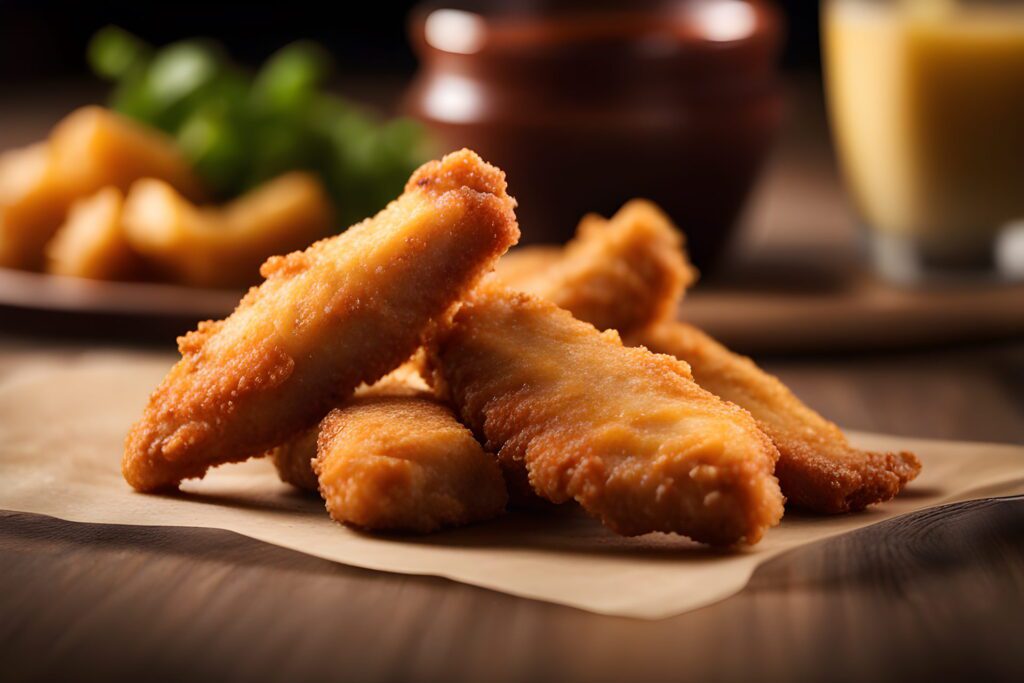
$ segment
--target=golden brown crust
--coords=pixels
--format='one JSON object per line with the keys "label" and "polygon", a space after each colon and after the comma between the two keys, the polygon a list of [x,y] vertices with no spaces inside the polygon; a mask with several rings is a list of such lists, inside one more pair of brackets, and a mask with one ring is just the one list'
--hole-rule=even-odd
{"label": "golden brown crust", "polygon": [[753,543],[782,517],[783,499],[772,471],[776,450],[746,412],[707,393],[691,380],[687,366],[672,358],[622,346],[615,332],[601,333],[548,302],[489,285],[458,310],[451,328],[438,338],[430,360],[465,422],[502,458],[525,463],[533,489],[552,502],[574,499],[615,532],[631,536],[652,531],[676,532],[712,544]]}
{"label": "golden brown crust", "polygon": [[85,106],[71,113],[55,126],[47,142],[0,155],[0,266],[36,270],[44,265],[44,247],[62,224],[73,201],[93,194],[111,185],[124,192],[134,180],[145,177],[164,179],[193,199],[201,196],[201,186],[193,170],[172,138],[159,131],[97,106]]}
{"label": "golden brown crust", "polygon": [[[578,319],[592,324],[599,329],[615,329],[625,336],[664,318],[673,316],[684,291],[696,278],[696,271],[689,263],[683,247],[683,236],[657,206],[647,200],[634,200],[627,203],[609,220],[592,213],[581,220],[575,237],[564,249],[552,246],[532,246],[515,248],[499,260],[492,278],[513,289],[544,298],[569,311]],[[521,463],[502,460],[502,467],[509,485],[511,503],[514,507],[535,508],[540,501],[530,487]]]}
{"label": "golden brown crust", "polygon": [[591,213],[581,221],[575,238],[560,252],[549,247],[534,247],[515,250],[499,261],[494,277],[510,288],[542,297],[571,312],[576,318],[592,324],[599,329],[615,329],[625,336],[662,319],[673,317],[685,289],[695,280],[696,272],[686,259],[681,234],[657,206],[647,200],[634,200],[627,203],[609,220]]}
{"label": "golden brown crust", "polygon": [[710,391],[749,410],[779,449],[780,455],[775,472],[790,504],[817,512],[836,513],[862,509],[869,505],[891,499],[919,473],[921,464],[913,453],[876,453],[853,448],[839,428],[805,405],[778,379],[762,370],[749,359],[735,354],[692,325],[676,322],[664,322],[645,331],[632,340],[657,352],[669,354],[688,362],[698,383]]}
{"label": "golden brown crust", "polygon": [[[319,493],[319,485],[313,467],[313,460],[317,454],[317,439],[319,431],[319,423],[313,427],[272,449],[268,454],[273,463],[281,481],[302,490],[315,493]],[[418,350],[414,357],[372,385],[359,387],[355,392],[356,396],[377,393],[385,393],[392,396],[417,395],[430,389],[422,377],[420,372],[422,350]]]}
{"label": "golden brown crust", "polygon": [[126,481],[141,491],[175,486],[184,478],[201,476],[209,466],[259,455],[312,425],[362,383],[375,381],[413,354],[431,322],[443,317],[518,238],[513,199],[507,195],[503,174],[466,149],[422,166],[412,177],[406,193],[375,216],[337,236],[317,242],[305,251],[271,259],[264,266],[265,283],[251,289],[231,316],[224,321],[206,324],[180,341],[183,356],[150,398],[141,420],[129,431],[122,468]]}
{"label": "golden brown crust", "polygon": [[450,408],[436,399],[433,394],[394,380],[375,386],[330,412],[321,424],[314,466],[321,494],[332,519],[366,529],[425,533],[493,518],[504,510],[507,500],[506,486],[495,458],[484,451],[468,429],[458,422]]}
{"label": "golden brown crust", "polygon": [[[607,223],[593,216],[581,222],[580,233],[563,255],[551,248],[527,248],[512,252],[500,261],[495,277],[512,286],[545,297],[598,327],[622,330],[632,341],[690,362],[697,382],[708,390],[749,410],[774,442],[781,454],[776,470],[783,492],[792,504],[815,511],[832,513],[858,509],[892,498],[920,471],[920,463],[912,453],[873,453],[851,448],[843,432],[798,400],[781,382],[759,369],[751,360],[738,356],[691,326],[669,322],[637,326],[641,322],[654,320],[646,311],[659,310],[669,314],[675,309],[679,291],[669,284],[682,265],[681,283],[687,286],[693,281],[693,271],[686,262],[669,221],[646,202],[631,202]],[[663,274],[659,277],[638,277],[643,272]],[[666,252],[675,253],[675,263],[665,256]]]}
{"label": "golden brown crust", "polygon": [[319,487],[312,463],[316,455],[316,450],[319,427],[314,427],[271,450],[269,454],[281,481],[301,490],[313,493],[318,493]]}

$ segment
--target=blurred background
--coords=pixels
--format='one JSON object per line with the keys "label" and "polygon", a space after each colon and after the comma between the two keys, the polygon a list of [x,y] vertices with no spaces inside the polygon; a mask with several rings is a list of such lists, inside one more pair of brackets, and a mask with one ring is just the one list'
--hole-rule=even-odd
{"label": "blurred background", "polygon": [[[231,203],[293,169],[310,171],[326,192],[332,219],[300,206],[301,182],[275,188],[277,200],[293,195],[288,214],[303,225],[266,227],[290,232],[295,243],[338,230],[380,208],[419,162],[455,147],[470,146],[507,171],[526,243],[565,243],[587,211],[610,215],[632,196],[653,198],[683,230],[702,279],[681,313],[742,350],[792,352],[901,346],[1020,335],[1024,313],[1019,266],[996,263],[992,223],[1021,216],[1023,164],[962,156],[961,170],[938,177],[923,170],[957,151],[927,140],[908,150],[877,132],[889,125],[852,112],[864,101],[896,130],[916,116],[895,103],[907,91],[929,94],[927,81],[894,82],[895,64],[871,63],[874,26],[911,25],[902,7],[949,10],[959,3],[844,0],[825,2],[715,0],[468,2],[374,2],[349,12],[317,3],[0,3],[0,149],[17,149],[46,138],[57,123],[82,104],[105,104],[173,137],[205,188],[196,198],[174,182],[131,197],[97,199],[78,233],[99,232],[96,216],[140,204],[187,208],[195,226],[235,229],[246,209]],[[45,261],[0,264],[0,307],[17,322],[97,314],[145,320],[161,333],[228,310],[266,253],[301,247],[282,238],[220,251],[198,242],[177,254],[150,254],[138,227],[128,250],[144,252],[148,266],[128,270],[58,252],[79,248],[82,238],[49,247]],[[146,82],[170,91],[194,54],[164,60],[180,69],[153,66],[171,45],[200,38],[216,46],[213,61],[227,69],[227,80],[211,80],[195,104],[152,105]],[[924,205],[979,176],[969,164],[1001,171],[997,195],[988,176],[972,188],[977,204],[1010,206],[995,218],[971,206],[957,225],[945,225],[968,201],[928,211]],[[987,86],[1006,94],[1024,79],[1023,30],[997,37],[1006,77]],[[982,39],[965,47],[960,33],[934,51],[985,72],[988,24],[969,25]],[[973,132],[986,119],[933,115],[916,126],[940,139],[959,126]],[[944,37],[963,16],[927,13],[926,33]],[[1022,143],[996,124],[985,144],[1014,152]],[[917,165],[902,180],[875,173],[905,158]],[[1016,112],[1022,98],[1003,95],[989,110]],[[39,270],[88,278],[72,286],[61,278],[28,278]],[[821,36],[828,7],[857,11],[832,13],[835,39]],[[863,143],[864,131],[835,114],[869,122],[874,142]],[[885,193],[905,180],[908,188],[932,183],[928,192]],[[297,41],[314,41],[313,51],[280,52]],[[97,50],[96,33],[113,25],[127,32],[105,36]],[[986,148],[979,139],[964,137],[962,148]],[[893,10],[874,17],[864,7]]]}
{"label": "blurred background", "polygon": [[[153,2],[144,4],[124,2],[0,2],[0,18],[4,39],[0,52],[0,77],[7,86],[29,86],[91,77],[91,73],[83,57],[89,40],[97,30],[111,23],[122,27],[157,45],[199,35],[217,37],[236,58],[255,67],[285,43],[300,39],[311,39],[323,43],[337,58],[345,73],[376,74],[392,78],[411,78],[417,63],[408,38],[407,20],[416,2],[396,0],[387,2],[365,4],[348,14],[315,2],[265,3],[187,3]],[[789,37],[783,49],[782,62],[786,72],[818,77],[820,60],[818,7],[816,2],[787,0],[776,3],[786,16]],[[509,3],[534,7],[559,4],[548,2]]]}

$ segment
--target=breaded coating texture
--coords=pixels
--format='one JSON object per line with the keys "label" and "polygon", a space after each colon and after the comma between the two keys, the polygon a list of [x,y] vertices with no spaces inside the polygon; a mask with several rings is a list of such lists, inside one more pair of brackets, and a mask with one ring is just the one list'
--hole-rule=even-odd
{"label": "breaded coating texture", "polygon": [[772,470],[777,451],[745,411],[702,390],[691,378],[687,366],[673,358],[623,346],[615,332],[600,333],[549,302],[494,286],[482,288],[458,311],[450,328],[436,337],[430,358],[439,384],[448,393],[463,419],[502,458],[525,462],[533,489],[552,503],[574,499],[616,533],[634,535],[653,531],[674,532],[711,544],[754,543],[782,517],[783,499]]}
{"label": "breaded coating texture", "polygon": [[314,493],[320,491],[315,472],[313,471],[312,462],[316,455],[317,441],[320,426],[314,426],[271,450],[269,454],[281,481],[301,490]]}
{"label": "breaded coating texture", "polygon": [[[789,503],[815,512],[834,513],[858,509],[893,498],[921,470],[919,460],[911,453],[873,453],[852,448],[839,428],[805,405],[778,380],[692,326],[650,317],[649,311],[674,312],[680,292],[665,284],[677,279],[681,268],[683,286],[691,285],[695,275],[667,218],[646,202],[633,201],[602,226],[599,218],[589,217],[581,223],[579,234],[562,255],[553,248],[526,248],[511,252],[499,262],[495,277],[509,285],[554,301],[577,317],[602,329],[618,329],[631,344],[640,344],[689,362],[698,385],[750,411],[778,448],[781,455],[775,471]],[[638,273],[661,273],[643,279]],[[676,252],[674,258],[665,256],[666,251]]]}
{"label": "breaded coating texture", "polygon": [[398,382],[382,381],[329,413],[320,426],[317,455],[313,465],[328,512],[337,521],[369,530],[425,533],[490,519],[504,511],[507,501],[506,485],[495,457],[485,452],[471,432],[457,420],[452,410],[429,391]]}
{"label": "breaded coating texture", "polygon": [[[281,481],[301,490],[315,493],[319,493],[319,485],[311,463],[317,454],[317,440],[319,432],[319,423],[271,450],[268,455],[273,463]],[[357,388],[354,395],[359,396],[382,389],[404,391],[427,391],[431,390],[420,374],[421,359],[422,354],[419,350],[414,358],[400,366],[374,384]]]}
{"label": "breaded coating texture", "polygon": [[817,512],[836,513],[862,509],[871,504],[889,500],[920,472],[921,465],[916,456],[910,452],[884,453],[864,451],[852,447],[840,429],[804,404],[778,379],[762,370],[749,359],[735,354],[695,327],[680,322],[666,322],[655,326],[637,336],[635,341],[657,352],[670,354],[689,363],[695,378],[702,387],[749,410],[780,451],[775,473],[790,504]]}
{"label": "breaded coating texture", "polygon": [[[592,213],[581,220],[576,235],[566,247],[532,246],[514,249],[499,260],[492,278],[513,289],[544,298],[569,311],[577,318],[602,330],[615,329],[622,335],[629,335],[666,317],[673,317],[685,290],[696,278],[696,272],[689,263],[683,248],[683,236],[657,206],[646,200],[633,200],[625,205],[609,220]],[[530,487],[522,464],[503,459],[502,463],[513,506],[524,508],[536,508],[539,500]]]}
{"label": "breaded coating texture", "polygon": [[647,200],[634,200],[627,203],[609,220],[591,213],[580,222],[576,236],[561,253],[550,248],[536,247],[514,251],[499,262],[494,277],[511,288],[544,298],[573,313],[576,318],[592,324],[599,329],[616,329],[624,336],[662,319],[673,317],[685,290],[695,279],[696,271],[690,266],[683,250],[682,235],[658,207]]}
{"label": "breaded coating texture", "polygon": [[177,486],[182,479],[202,476],[208,467],[261,454],[310,427],[363,383],[373,382],[411,356],[427,329],[469,292],[500,255],[519,239],[512,198],[507,195],[504,174],[466,149],[425,165],[413,174],[402,196],[376,215],[337,236],[317,242],[305,251],[270,258],[261,270],[266,282],[248,292],[232,315],[223,321],[207,322],[178,341],[182,358],[152,395],[140,421],[128,433],[122,468],[126,480],[139,491]]}

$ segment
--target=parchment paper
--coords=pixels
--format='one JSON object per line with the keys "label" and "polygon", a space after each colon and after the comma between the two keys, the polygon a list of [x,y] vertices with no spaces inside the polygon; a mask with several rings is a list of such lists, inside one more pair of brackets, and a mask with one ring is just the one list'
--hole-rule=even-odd
{"label": "parchment paper", "polygon": [[836,517],[799,516],[791,513],[754,548],[740,551],[713,551],[678,537],[657,534],[631,539],[618,538],[567,505],[552,514],[510,514],[495,522],[424,537],[376,536],[356,532],[331,522],[318,499],[293,492],[277,480],[270,464],[262,459],[216,469],[203,481],[185,483],[181,494],[157,496],[133,493],[121,478],[119,467],[124,434],[170,363],[167,357],[95,354],[53,368],[30,364],[0,379],[0,508],[48,515],[77,522],[221,528],[325,559],[360,567],[409,574],[434,575],[519,596],[548,601],[598,613],[653,619],[674,615],[715,602],[739,591],[759,564],[784,551],[918,509],[952,501],[1024,493],[1024,447],[928,441],[856,433],[853,440],[865,447],[915,450],[925,463],[922,475],[901,498],[863,513]]}

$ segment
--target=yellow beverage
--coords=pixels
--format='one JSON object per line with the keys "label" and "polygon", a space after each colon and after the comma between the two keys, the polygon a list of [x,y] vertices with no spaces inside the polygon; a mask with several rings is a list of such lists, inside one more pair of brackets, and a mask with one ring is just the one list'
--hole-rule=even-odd
{"label": "yellow beverage", "polygon": [[823,15],[824,57],[831,118],[846,178],[864,218],[880,234],[912,243],[929,262],[959,267],[989,261],[996,236],[1005,224],[1024,217],[1024,3],[963,3],[947,0],[872,2],[864,0],[833,0],[825,5]]}

